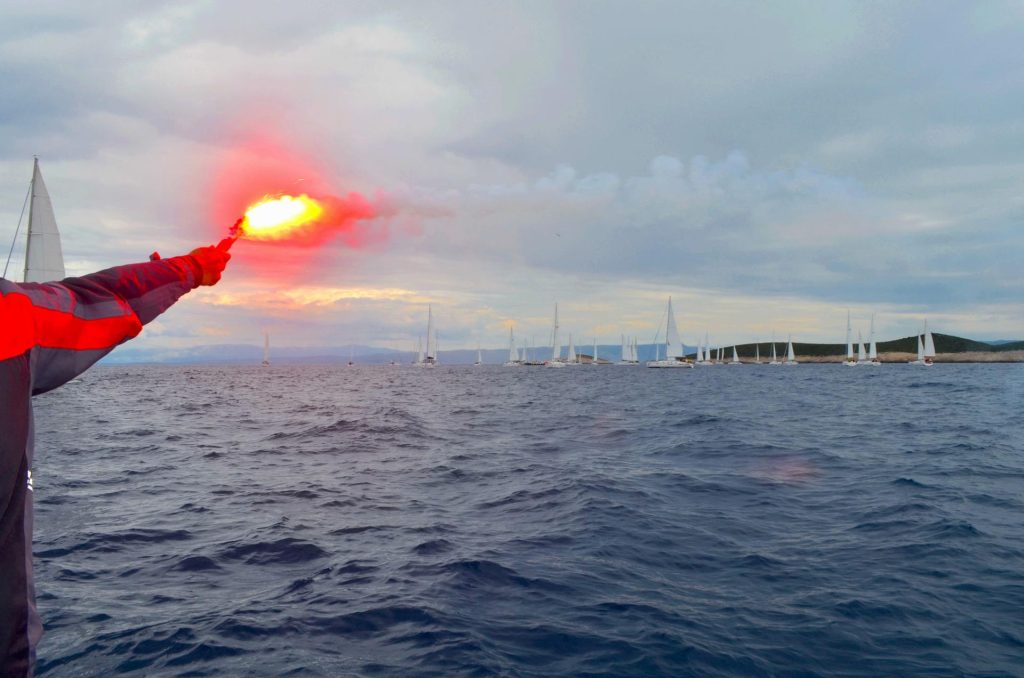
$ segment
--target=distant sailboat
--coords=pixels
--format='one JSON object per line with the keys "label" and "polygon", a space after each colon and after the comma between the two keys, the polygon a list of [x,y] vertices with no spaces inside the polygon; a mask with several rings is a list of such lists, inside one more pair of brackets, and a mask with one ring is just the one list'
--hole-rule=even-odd
{"label": "distant sailboat", "polygon": [[354,349],[352,343],[349,346],[349,358],[347,366],[351,367],[354,366]]}
{"label": "distant sailboat", "polygon": [[512,333],[512,328],[509,328],[509,356],[505,363],[505,367],[510,368],[518,368],[521,364],[519,360],[519,354],[516,350],[515,345],[515,337]]}
{"label": "distant sailboat", "polygon": [[621,354],[620,361],[616,364],[621,365],[630,365],[629,354],[630,349],[631,345],[627,345],[627,339],[623,333],[621,336]]}
{"label": "distant sailboat", "polygon": [[695,366],[707,366],[712,364],[709,353],[709,334],[707,330],[703,341],[698,341],[697,353],[696,357]]}
{"label": "distant sailboat", "polygon": [[771,346],[772,350],[772,356],[771,361],[767,364],[772,365],[781,365],[777,358],[776,348],[775,334],[773,330]]}
{"label": "distant sailboat", "polygon": [[858,345],[857,364],[862,365],[867,363],[867,356],[865,348],[860,330],[858,330]]}
{"label": "distant sailboat", "polygon": [[924,321],[924,340],[923,365],[930,366],[934,364],[934,359],[936,355],[936,351],[932,334],[928,328],[927,320]]}
{"label": "distant sailboat", "polygon": [[482,365],[482,354],[479,345],[478,345],[476,361],[475,361],[474,365],[478,366]]}
{"label": "distant sailboat", "polygon": [[794,349],[791,336],[790,334],[788,341],[787,354],[787,358],[784,364],[788,366],[792,366],[799,365],[795,358]]}
{"label": "distant sailboat", "polygon": [[264,344],[264,348],[262,364],[265,367],[270,365],[269,358],[269,333],[265,331],[264,336],[265,340]]}
{"label": "distant sailboat", "polygon": [[878,357],[874,326],[874,314],[872,314],[871,318],[869,342],[870,343],[869,352],[869,360],[868,364],[875,366],[881,365],[881,361]]}
{"label": "distant sailboat", "polygon": [[598,363],[597,346],[597,339],[595,335],[594,341],[592,358],[590,364],[595,365],[600,364]]}
{"label": "distant sailboat", "polygon": [[742,364],[739,359],[737,351],[735,344],[732,348],[732,359],[730,364],[734,365],[738,365]]}
{"label": "distant sailboat", "polygon": [[847,352],[844,364],[848,366],[856,366],[857,364],[853,356],[852,333],[852,329],[850,319],[850,313],[848,309],[846,333],[846,338]]}
{"label": "distant sailboat", "polygon": [[559,368],[565,366],[565,362],[561,359],[561,349],[558,334],[559,329],[558,318],[558,304],[555,305],[553,329],[552,334],[552,358],[544,364],[548,367]]}
{"label": "distant sailboat", "polygon": [[425,355],[421,354],[415,364],[420,367],[433,368],[437,362],[437,338],[432,316],[432,307],[428,305],[427,341]]}
{"label": "distant sailboat", "polygon": [[658,360],[656,355],[656,360],[647,362],[647,368],[674,368],[679,367],[692,368],[693,364],[684,359],[683,348],[673,310],[671,297],[669,297],[667,308],[666,331],[665,348],[666,352],[664,360]]}
{"label": "distant sailboat", "polygon": [[[37,157],[34,162],[29,191],[27,198],[29,213],[23,274],[23,282],[46,282],[62,280],[66,276],[62,252],[61,240],[50,197],[40,170]],[[16,230],[4,270],[3,277],[7,277],[7,268],[17,242],[18,234]]]}
{"label": "distant sailboat", "polygon": [[759,356],[759,345],[757,342],[755,345],[755,363],[753,364],[760,364],[761,362]]}
{"label": "distant sailboat", "polygon": [[569,335],[568,354],[567,352],[566,364],[571,365],[576,365],[582,363],[576,354],[571,332]]}

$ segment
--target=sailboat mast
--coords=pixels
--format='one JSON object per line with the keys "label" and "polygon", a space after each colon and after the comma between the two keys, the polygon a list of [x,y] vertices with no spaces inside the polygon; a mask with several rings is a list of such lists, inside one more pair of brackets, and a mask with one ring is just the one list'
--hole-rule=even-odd
{"label": "sailboat mast", "polygon": [[871,319],[869,343],[870,341],[869,354],[869,358],[873,361],[877,359],[877,346],[875,337],[874,322],[874,314],[872,314]]}
{"label": "sailboat mast", "polygon": [[559,328],[558,321],[558,303],[555,304],[552,346],[552,360],[558,360],[560,357],[560,347],[558,341],[558,332]]}

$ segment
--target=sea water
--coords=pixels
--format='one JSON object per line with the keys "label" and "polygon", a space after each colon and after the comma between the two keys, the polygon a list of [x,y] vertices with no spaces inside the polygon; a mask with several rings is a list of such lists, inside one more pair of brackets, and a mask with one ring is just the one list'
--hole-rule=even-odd
{"label": "sea water", "polygon": [[563,369],[441,366],[433,370],[386,366],[99,366],[74,383],[37,399],[35,468],[37,589],[45,629],[37,670],[43,675],[350,675],[670,676],[683,675],[1021,675],[1024,658],[1024,365],[940,365],[934,367],[718,366],[684,371],[598,365]]}

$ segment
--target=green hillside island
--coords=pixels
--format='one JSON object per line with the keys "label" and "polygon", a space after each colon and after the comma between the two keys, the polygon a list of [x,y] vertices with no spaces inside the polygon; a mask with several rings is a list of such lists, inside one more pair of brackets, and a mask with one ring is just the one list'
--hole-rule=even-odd
{"label": "green hillside island", "polygon": [[[985,354],[977,356],[980,362],[1021,362],[1024,358],[1020,353],[1024,351],[1024,340],[1000,344],[991,344],[960,337],[932,332],[938,358],[941,362],[943,354],[954,356],[958,354]],[[846,347],[845,343],[826,344],[794,342],[794,350],[798,361],[802,358],[812,359],[841,357],[846,355]],[[916,355],[918,341],[914,335],[890,341],[878,342],[877,349],[880,357],[884,362],[886,354],[907,354]],[[759,347],[761,361],[771,358],[771,342],[736,345],[738,355],[743,359],[753,359],[755,355],[755,347]],[[786,340],[775,341],[777,356],[784,359],[787,344]],[[695,352],[687,354],[687,358],[695,358]],[[732,353],[727,350],[727,359]]]}

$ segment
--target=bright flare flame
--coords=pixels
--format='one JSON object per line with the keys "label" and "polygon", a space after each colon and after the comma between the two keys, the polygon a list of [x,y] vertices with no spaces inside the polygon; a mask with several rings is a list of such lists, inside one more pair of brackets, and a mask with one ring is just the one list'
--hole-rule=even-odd
{"label": "bright flare flame", "polygon": [[241,228],[246,237],[257,239],[279,239],[289,237],[298,229],[317,221],[323,213],[323,207],[319,202],[304,194],[298,197],[285,195],[275,198],[269,197],[250,206],[245,213],[245,218]]}

